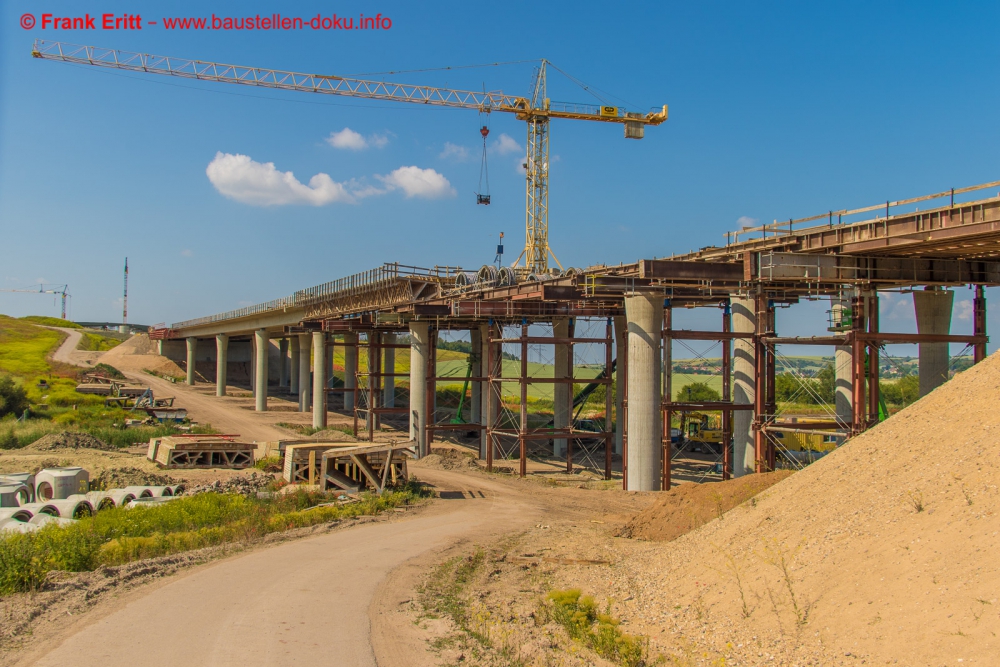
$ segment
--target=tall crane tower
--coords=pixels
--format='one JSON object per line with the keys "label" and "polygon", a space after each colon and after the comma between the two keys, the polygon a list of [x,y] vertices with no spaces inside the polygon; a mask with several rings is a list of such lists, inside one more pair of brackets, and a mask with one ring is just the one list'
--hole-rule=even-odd
{"label": "tall crane tower", "polygon": [[66,308],[68,293],[68,285],[53,285],[39,284],[37,289],[20,289],[8,288],[0,289],[0,292],[19,293],[46,294],[61,295],[61,318],[66,320],[67,316]]}
{"label": "tall crane tower", "polygon": [[549,247],[548,228],[549,125],[550,119],[569,119],[623,124],[625,138],[642,139],[646,125],[659,125],[667,119],[667,107],[648,113],[630,112],[618,107],[575,104],[553,104],[547,96],[547,61],[541,60],[529,96],[508,95],[502,92],[477,92],[408,84],[399,84],[330,75],[310,74],[176,58],[64,43],[35,40],[32,49],[32,57],[130,71],[268,88],[475,110],[481,113],[506,112],[527,123],[526,186],[526,227],[525,248],[513,265],[525,273],[543,274],[549,271],[549,255],[559,264]]}

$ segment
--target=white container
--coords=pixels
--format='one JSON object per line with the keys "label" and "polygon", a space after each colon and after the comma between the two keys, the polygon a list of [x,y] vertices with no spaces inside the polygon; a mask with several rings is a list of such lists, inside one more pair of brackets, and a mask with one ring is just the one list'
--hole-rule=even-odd
{"label": "white container", "polygon": [[35,477],[35,495],[36,501],[40,502],[65,499],[74,494],[86,494],[89,490],[89,473],[81,467],[67,467],[65,468],[50,468],[41,470]]}

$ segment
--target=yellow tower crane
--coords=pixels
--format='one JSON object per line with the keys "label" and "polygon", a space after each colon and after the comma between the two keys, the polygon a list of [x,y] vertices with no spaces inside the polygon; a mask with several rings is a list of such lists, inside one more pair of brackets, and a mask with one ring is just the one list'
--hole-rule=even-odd
{"label": "yellow tower crane", "polygon": [[501,92],[477,92],[408,84],[400,84],[329,75],[310,74],[176,58],[64,43],[35,40],[32,50],[33,57],[116,69],[267,88],[475,110],[483,113],[506,112],[527,123],[526,188],[526,246],[513,265],[523,272],[539,275],[549,272],[549,254],[559,264],[549,247],[548,220],[549,119],[567,119],[619,123],[624,125],[625,138],[642,139],[646,125],[659,125],[667,119],[667,106],[656,112],[645,113],[630,112],[615,106],[552,104],[547,95],[547,61],[542,60],[536,72],[530,97],[508,95]]}

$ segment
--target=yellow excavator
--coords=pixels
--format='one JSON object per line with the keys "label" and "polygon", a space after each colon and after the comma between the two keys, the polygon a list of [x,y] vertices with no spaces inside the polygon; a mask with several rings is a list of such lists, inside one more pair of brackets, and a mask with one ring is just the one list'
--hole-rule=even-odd
{"label": "yellow excavator", "polygon": [[688,442],[706,446],[705,449],[710,449],[716,452],[721,451],[723,435],[719,416],[696,412],[681,413],[680,420],[681,433]]}

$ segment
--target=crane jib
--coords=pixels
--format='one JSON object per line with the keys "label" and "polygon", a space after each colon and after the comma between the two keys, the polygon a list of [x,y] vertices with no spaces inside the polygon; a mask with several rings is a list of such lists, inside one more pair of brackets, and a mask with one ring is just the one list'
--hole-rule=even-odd
{"label": "crane jib", "polygon": [[[608,105],[552,104],[546,96],[546,61],[542,60],[535,74],[531,97],[507,95],[501,92],[479,92],[410,84],[405,84],[241,66],[56,42],[35,40],[30,54],[36,58],[186,78],[267,88],[475,110],[481,112],[508,112],[528,124],[527,154],[525,164],[528,184],[526,194],[526,247],[513,265],[526,274],[540,275],[549,272],[548,259],[550,255],[559,264],[548,245],[548,120],[554,118],[618,123],[623,125],[625,138],[642,139],[646,125],[659,125],[668,119],[667,107],[643,114]],[[523,268],[519,263],[522,257],[526,260]]]}

